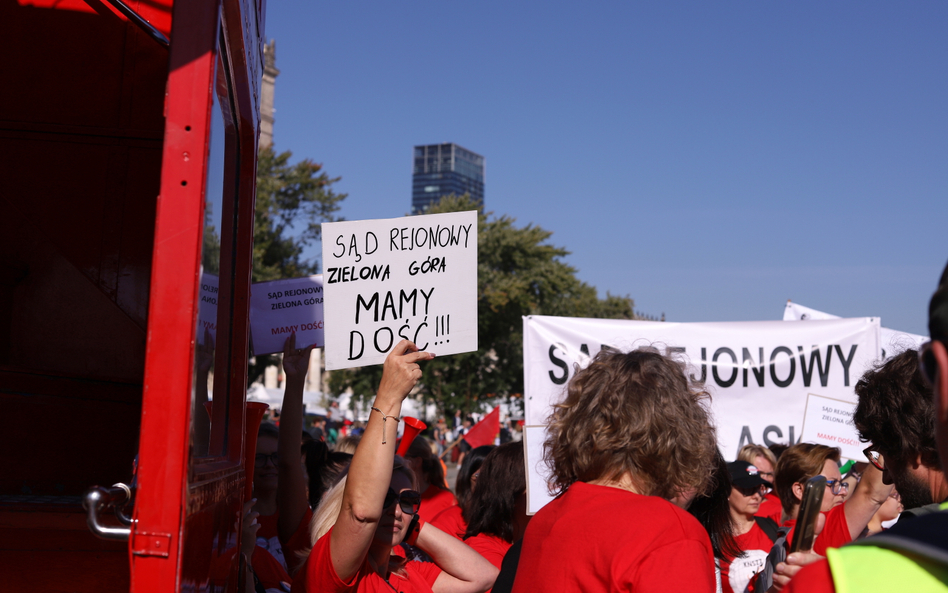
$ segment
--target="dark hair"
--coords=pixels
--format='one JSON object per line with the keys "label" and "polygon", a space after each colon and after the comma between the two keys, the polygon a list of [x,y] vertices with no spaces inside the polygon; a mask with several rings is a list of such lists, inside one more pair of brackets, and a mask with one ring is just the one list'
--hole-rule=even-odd
{"label": "dark hair", "polygon": [[413,458],[420,459],[422,463],[421,468],[422,476],[427,483],[441,489],[447,489],[443,468],[439,459],[433,454],[430,441],[426,438],[422,436],[417,436],[412,442],[407,451],[404,457],[407,459]]}
{"label": "dark hair", "polygon": [[793,484],[806,481],[816,475],[820,475],[827,460],[832,460],[838,463],[840,459],[840,448],[810,443],[799,443],[788,448],[781,456],[775,469],[775,488],[785,514],[793,518],[794,507],[802,501],[793,493]]}
{"label": "dark hair", "polygon": [[493,445],[482,445],[474,449],[466,454],[457,475],[455,485],[455,496],[462,511],[468,507],[472,490],[471,487],[471,477],[482,465],[484,460],[493,449],[497,448]]}
{"label": "dark hair", "polygon": [[565,399],[553,407],[544,448],[544,458],[551,469],[551,489],[562,493],[574,482],[617,478],[628,471],[638,493],[670,499],[684,491],[704,492],[710,477],[716,444],[715,431],[700,400],[707,397],[707,392],[692,388],[678,363],[650,348],[642,348],[626,353],[603,348],[587,367],[577,372],[568,385]]}
{"label": "dark hair", "polygon": [[789,444],[779,443],[771,443],[768,447],[778,461],[783,453],[789,448]]}
{"label": "dark hair", "polygon": [[885,456],[904,463],[920,455],[925,467],[941,468],[935,436],[935,414],[932,389],[925,384],[920,375],[916,350],[907,350],[865,373],[856,384],[855,391],[859,400],[853,419],[863,441],[872,443]]}
{"label": "dark hair", "polygon": [[262,422],[259,427],[258,432],[258,438],[263,436],[270,437],[275,439],[279,439],[279,428],[275,424],[268,422]]}
{"label": "dark hair", "polygon": [[337,475],[348,465],[352,458],[352,454],[330,451],[325,442],[312,440],[302,444],[301,451],[305,457],[305,464],[308,477],[308,500],[311,508],[317,508],[324,494],[333,484]]}
{"label": "dark hair", "polygon": [[522,441],[507,443],[496,448],[488,454],[480,468],[476,486],[472,491],[469,507],[462,513],[468,524],[465,539],[483,533],[497,536],[510,544],[514,540],[515,510],[518,497],[526,491],[526,479],[524,461],[524,450]]}
{"label": "dark hair", "polygon": [[745,553],[739,546],[735,540],[729,502],[732,486],[726,462],[719,449],[714,458],[714,471],[711,477],[709,491],[705,494],[695,497],[687,509],[702,525],[706,530],[709,536],[715,558],[726,560],[745,557]]}

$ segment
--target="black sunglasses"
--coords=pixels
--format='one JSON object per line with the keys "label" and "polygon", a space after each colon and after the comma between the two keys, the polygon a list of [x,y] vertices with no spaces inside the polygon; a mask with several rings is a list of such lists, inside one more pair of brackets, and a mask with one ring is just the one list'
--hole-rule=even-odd
{"label": "black sunglasses", "polygon": [[932,348],[932,341],[927,341],[918,349],[918,357],[919,371],[924,382],[929,388],[934,388],[937,365]]}
{"label": "black sunglasses", "polygon": [[275,452],[271,454],[256,453],[254,461],[255,467],[259,467],[261,468],[265,466],[268,460],[271,462],[274,467],[276,467],[278,463],[279,457],[278,452]]}
{"label": "black sunglasses", "polygon": [[408,490],[397,493],[390,487],[386,494],[383,504],[383,509],[388,509],[398,502],[401,509],[404,514],[413,515],[419,510],[421,503],[421,494],[413,490]]}

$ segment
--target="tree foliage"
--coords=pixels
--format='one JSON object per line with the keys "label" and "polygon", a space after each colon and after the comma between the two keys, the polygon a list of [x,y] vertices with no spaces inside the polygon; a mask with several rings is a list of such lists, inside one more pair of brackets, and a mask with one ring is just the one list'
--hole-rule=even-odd
{"label": "tree foliage", "polygon": [[[292,153],[288,151],[277,154],[272,147],[261,148],[258,158],[252,277],[253,283],[310,275],[318,272],[318,261],[303,258],[305,249],[320,239],[321,223],[338,220],[336,214],[347,194],[335,193],[331,186],[341,178],[331,178],[322,169],[322,165],[306,159],[290,165]],[[276,355],[257,356],[250,365],[248,381],[252,382],[262,375],[265,368],[278,362]]]}
{"label": "tree foliage", "polygon": [[[429,214],[478,209],[478,351],[439,358],[424,364],[420,395],[424,401],[435,403],[441,413],[457,409],[467,412],[479,411],[485,401],[501,397],[517,399],[523,391],[523,353],[522,316],[536,314],[565,316],[634,319],[633,299],[611,295],[599,300],[595,288],[579,280],[574,269],[563,261],[568,251],[547,243],[552,233],[537,226],[515,227],[515,219],[505,216],[492,218],[467,196],[449,196],[431,208]],[[381,374],[381,365],[333,372],[328,387],[338,393],[350,387],[355,394],[368,398],[374,394]]]}

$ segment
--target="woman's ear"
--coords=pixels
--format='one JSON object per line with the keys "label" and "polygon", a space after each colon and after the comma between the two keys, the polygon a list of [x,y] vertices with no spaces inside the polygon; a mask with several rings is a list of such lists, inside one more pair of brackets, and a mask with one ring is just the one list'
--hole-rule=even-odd
{"label": "woman's ear", "polygon": [[802,498],[804,490],[804,486],[803,482],[795,482],[792,486],[792,491],[795,497],[795,504],[799,504],[802,502]]}

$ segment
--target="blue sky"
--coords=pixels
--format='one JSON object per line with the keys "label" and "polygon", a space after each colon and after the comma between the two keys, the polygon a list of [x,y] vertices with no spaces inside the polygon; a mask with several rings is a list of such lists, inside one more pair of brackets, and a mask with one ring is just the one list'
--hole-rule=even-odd
{"label": "blue sky", "polygon": [[293,2],[269,1],[265,33],[277,43],[275,148],[323,163],[329,175],[343,177],[335,188],[349,194],[340,213],[348,220],[397,217],[410,211],[412,146],[453,141],[486,157],[486,210],[552,231],[551,243],[568,249],[578,276],[601,292],[632,296],[638,310],[676,321],[727,321],[781,319],[786,299],[842,316],[880,316],[887,327],[926,335],[927,302],[948,256],[948,2],[831,2],[431,2]]}

